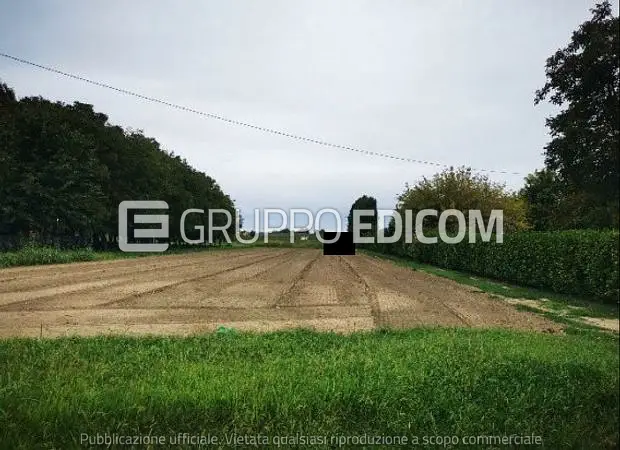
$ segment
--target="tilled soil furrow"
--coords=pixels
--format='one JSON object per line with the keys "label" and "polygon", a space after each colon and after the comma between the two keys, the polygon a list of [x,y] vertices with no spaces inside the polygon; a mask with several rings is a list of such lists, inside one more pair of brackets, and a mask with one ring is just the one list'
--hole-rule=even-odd
{"label": "tilled soil furrow", "polygon": [[363,280],[350,270],[342,256],[326,256],[318,260],[299,283],[294,302],[299,305],[313,305],[321,302],[337,304],[365,304],[372,303],[372,294],[364,284]]}
{"label": "tilled soil furrow", "polygon": [[291,282],[289,286],[282,292],[277,299],[274,306],[279,306],[283,304],[290,304],[294,301],[294,297],[298,294],[299,284],[308,273],[313,266],[321,256],[322,253],[316,252],[316,256],[312,259],[305,263],[303,267]]}
{"label": "tilled soil furrow", "polygon": [[538,315],[521,311],[474,289],[443,278],[397,266],[388,261],[363,255],[351,256],[322,256],[318,249],[268,249],[262,248],[199,253],[184,255],[152,256],[121,260],[9,269],[0,270],[0,337],[117,334],[188,334],[210,332],[222,325],[243,330],[264,331],[300,327],[343,332],[385,327],[441,326],[501,327],[554,332],[561,331],[561,326]]}
{"label": "tilled soil furrow", "polygon": [[[277,283],[272,282],[267,283],[261,279],[267,276],[270,281],[276,274],[285,272],[295,264],[294,260],[300,256],[294,252],[281,253],[277,257],[260,260],[260,264],[249,264],[230,271],[221,272],[211,277],[205,277],[176,285],[163,291],[149,293],[149,295],[123,299],[107,306],[119,308],[133,308],[137,307],[154,308],[159,308],[171,306],[180,307],[192,305],[198,307],[245,306],[249,308],[256,306],[263,306],[265,297],[269,302],[269,292]],[[258,289],[253,288],[258,285]]]}
{"label": "tilled soil furrow", "polygon": [[[49,264],[29,266],[18,266],[0,269],[0,282],[8,278],[15,277],[27,277],[33,279],[38,276],[49,276],[50,274],[57,275],[78,272],[82,273],[92,270],[98,271],[107,268],[111,269],[117,267],[134,267],[141,264],[160,263],[166,263],[170,264],[190,258],[200,258],[203,252],[196,252],[194,253],[170,254],[160,254],[135,257],[93,261],[76,262],[67,264]],[[230,250],[230,254],[243,253],[243,250],[238,250]],[[220,252],[212,252],[213,256],[221,254]]]}
{"label": "tilled soil furrow", "polygon": [[370,304],[373,321],[376,327],[381,327],[383,326],[381,310],[379,306],[377,294],[376,292],[351,264],[349,258],[340,257],[343,266],[364,286],[364,294]]}
{"label": "tilled soil furrow", "polygon": [[422,280],[419,273],[408,269],[404,269],[382,260],[374,260],[361,254],[359,258],[348,258],[352,268],[364,278],[376,296],[379,321],[380,326],[403,328],[424,324],[446,326],[470,326],[463,319],[444,304],[442,298],[445,294],[438,292],[429,292],[425,285],[428,281]]}
{"label": "tilled soil furrow", "polygon": [[270,308],[235,308],[213,307],[191,308],[153,308],[103,309],[99,308],[84,310],[67,311],[63,310],[47,311],[39,311],[26,314],[19,312],[12,312],[4,314],[0,317],[0,329],[10,326],[11,321],[21,319],[21,326],[28,327],[38,326],[42,323],[46,326],[71,325],[80,326],[107,324],[132,324],[198,322],[217,322],[249,320],[295,320],[325,318],[360,317],[368,316],[369,306],[359,306],[331,305],[319,307],[306,307],[290,309],[284,308],[275,310]]}
{"label": "tilled soil furrow", "polygon": [[246,263],[232,267],[215,271],[211,273],[195,276],[178,281],[166,284],[166,285],[152,289],[111,301],[100,306],[105,307],[110,307],[113,305],[121,305],[134,299],[136,299],[170,290],[186,283],[190,283],[205,279],[214,277],[219,275],[253,266],[275,258],[279,258],[289,253],[291,251],[284,253],[277,253],[274,255],[264,256],[259,259],[253,258],[251,262]]}
{"label": "tilled soil furrow", "polygon": [[239,331],[260,332],[271,332],[279,330],[296,329],[302,328],[328,332],[347,333],[372,330],[373,326],[372,319],[368,317],[343,317],[341,318],[326,318],[295,320],[288,319],[278,320],[247,320],[224,322],[189,322],[171,323],[123,324],[110,323],[95,325],[59,325],[28,327],[22,327],[14,329],[7,334],[0,327],[0,337],[8,337],[53,338],[71,336],[98,336],[102,335],[143,336],[163,335],[170,336],[188,336],[215,332],[221,327],[231,328]]}
{"label": "tilled soil furrow", "polygon": [[[162,255],[159,260],[151,257],[144,257],[144,263],[138,265],[136,260],[125,260],[132,262],[122,265],[114,265],[113,267],[93,268],[82,270],[71,269],[63,266],[62,272],[51,271],[46,274],[39,273],[20,277],[12,277],[0,281],[0,297],[3,293],[33,290],[37,288],[48,288],[85,281],[91,281],[94,277],[98,280],[126,275],[129,271],[133,274],[144,273],[161,270],[169,270],[179,267],[190,267],[196,265],[204,264],[204,259],[189,253],[187,257],[170,259]],[[229,261],[233,259],[242,259],[250,257],[247,253],[237,253],[226,257],[219,253],[212,256],[213,260]]]}
{"label": "tilled soil furrow", "polygon": [[423,272],[397,266],[387,261],[364,256],[356,261],[367,269],[369,274],[389,274],[389,278],[381,275],[375,275],[377,284],[387,291],[384,298],[380,298],[380,308],[388,326],[408,327],[416,325],[439,325],[485,327],[500,327],[551,332],[561,332],[561,326],[543,317],[516,309],[505,303],[494,300],[474,287],[459,284],[453,281]]}
{"label": "tilled soil furrow", "polygon": [[[461,313],[449,303],[445,301],[446,298],[450,298],[450,296],[446,295],[435,297],[434,303],[435,302],[440,305],[460,321],[462,325],[468,326],[468,327],[472,325],[465,315]],[[415,274],[415,272],[408,269],[402,270],[392,271],[395,280],[399,282],[403,286],[403,290],[407,295],[409,291],[407,287],[412,282],[412,273]],[[382,271],[386,269],[385,264],[389,264],[388,261],[365,257],[365,262],[369,263],[375,270]],[[418,291],[418,297],[420,298],[429,299],[433,297],[424,292],[424,288]],[[458,294],[462,296],[463,290],[461,285]],[[422,317],[422,321],[416,319],[416,323],[424,323],[424,319]],[[415,283],[419,287],[421,283]]]}
{"label": "tilled soil furrow", "polygon": [[[81,308],[109,303],[111,298],[117,299],[165,288],[166,286],[183,283],[188,279],[188,274],[195,273],[196,269],[201,269],[201,277],[214,275],[243,266],[248,264],[239,264],[239,258],[234,258],[230,261],[223,261],[214,268],[211,260],[209,265],[205,266],[205,261],[193,263],[187,266],[176,265],[171,268],[161,267],[157,269],[162,273],[134,271],[124,277],[115,278],[64,285],[46,289],[30,291],[19,291],[7,294],[0,294],[0,311],[25,309],[31,310],[61,307],[71,308],[76,307]],[[254,264],[263,260],[256,258],[274,257],[273,252],[255,255],[246,255],[241,261],[251,260],[250,264]]]}

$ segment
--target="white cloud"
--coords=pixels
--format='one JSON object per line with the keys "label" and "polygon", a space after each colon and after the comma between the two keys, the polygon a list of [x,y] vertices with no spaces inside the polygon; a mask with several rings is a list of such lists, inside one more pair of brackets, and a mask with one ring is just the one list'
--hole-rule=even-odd
{"label": "white cloud", "polygon": [[[350,146],[448,164],[528,173],[543,165],[542,150],[548,138],[543,119],[552,109],[533,105],[533,92],[544,83],[544,60],[569,40],[572,30],[588,17],[593,1],[523,0],[500,3],[491,0],[432,2],[317,1],[302,3],[285,1],[199,1],[167,4],[147,1],[86,3],[75,0],[56,2],[12,2],[4,8],[0,21],[1,50],[127,89],[240,120]],[[0,76],[21,95],[41,95],[53,99],[92,103],[116,124],[141,129],[216,179],[247,213],[254,207],[337,207],[345,216],[353,200],[363,194],[376,196],[380,207],[392,208],[405,183],[436,172],[436,168],[349,153],[260,133],[150,103],[47,73],[0,58]],[[521,187],[523,176],[490,174],[514,189]]]}

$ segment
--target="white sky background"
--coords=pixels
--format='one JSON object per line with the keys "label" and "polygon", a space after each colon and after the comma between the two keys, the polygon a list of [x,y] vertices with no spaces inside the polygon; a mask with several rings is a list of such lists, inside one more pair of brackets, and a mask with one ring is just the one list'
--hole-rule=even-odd
{"label": "white sky background", "polygon": [[[548,105],[533,106],[534,91],[545,83],[544,66],[546,58],[569,41],[571,32],[588,17],[593,0],[493,0],[311,1],[195,1],[189,2],[40,0],[4,2],[0,10],[0,51],[120,87],[230,118],[344,145],[440,163],[519,172],[523,175],[488,174],[512,189],[521,188],[525,174],[543,166],[543,147],[549,139],[543,120],[553,111]],[[95,110],[106,113],[113,124],[140,129],[212,177],[235,199],[250,227],[253,208],[337,208],[345,219],[352,202],[364,193],[376,197],[380,208],[392,209],[404,185],[434,174],[439,168],[341,151],[230,125],[119,94],[0,58],[0,77],[21,96],[38,95],[70,103],[75,100],[96,105]],[[326,219],[321,226],[333,230],[334,222]]]}

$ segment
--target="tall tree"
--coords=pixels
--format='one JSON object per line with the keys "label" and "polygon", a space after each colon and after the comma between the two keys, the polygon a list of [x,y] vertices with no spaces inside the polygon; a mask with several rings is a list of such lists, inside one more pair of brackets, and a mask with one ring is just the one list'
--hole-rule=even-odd
{"label": "tall tree", "polygon": [[9,87],[4,83],[0,80],[0,106],[13,103],[16,103],[16,99],[15,92]]}
{"label": "tall tree", "polygon": [[570,43],[546,60],[546,84],[536,92],[535,103],[548,99],[551,103],[560,107],[561,111],[546,120],[552,138],[545,148],[547,169],[557,172],[569,194],[587,198],[585,202],[591,204],[593,209],[606,216],[602,222],[607,226],[618,226],[618,210],[620,182],[620,97],[620,33],[618,17],[614,17],[608,0],[593,7],[591,19],[583,23],[573,34]]}
{"label": "tall tree", "polygon": [[362,210],[373,211],[374,216],[360,216],[360,224],[370,224],[371,226],[369,230],[362,230],[360,234],[363,236],[377,236],[377,223],[378,219],[377,202],[374,197],[364,195],[355,200],[351,208],[348,216],[347,231],[352,232],[353,230],[353,221],[354,223],[353,215],[355,210]]}
{"label": "tall tree", "polygon": [[[20,227],[16,223],[14,206],[9,204],[3,199],[7,199],[10,193],[10,186],[20,176],[16,169],[14,150],[16,137],[17,135],[14,122],[14,110],[17,103],[15,92],[0,80],[0,234],[16,233]],[[10,216],[14,218],[11,222],[2,220],[3,216],[7,217]]]}

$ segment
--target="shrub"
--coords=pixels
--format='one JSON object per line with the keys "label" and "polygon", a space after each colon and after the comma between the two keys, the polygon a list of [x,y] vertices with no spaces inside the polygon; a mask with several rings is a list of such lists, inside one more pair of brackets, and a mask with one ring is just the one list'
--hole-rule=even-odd
{"label": "shrub", "polygon": [[450,245],[440,241],[436,244],[405,243],[383,244],[376,246],[376,250],[401,256],[411,258],[417,261],[528,286],[546,289],[562,293],[594,297],[606,301],[619,301],[619,262],[618,249],[620,237],[618,231],[577,230],[572,231],[538,232],[520,232],[504,235],[504,243],[485,242],[480,241],[470,244],[467,239],[458,244]]}
{"label": "shrub", "polygon": [[97,255],[91,248],[84,248],[69,250],[61,250],[54,247],[27,246],[17,251],[5,252],[0,253],[0,267],[4,267],[28,265],[55,264],[84,261],[91,261],[96,259]]}

